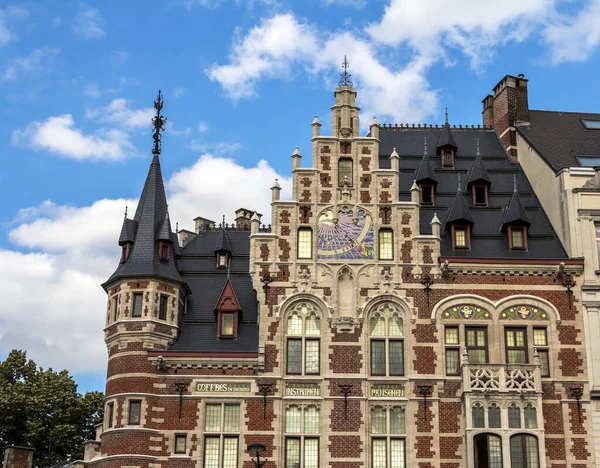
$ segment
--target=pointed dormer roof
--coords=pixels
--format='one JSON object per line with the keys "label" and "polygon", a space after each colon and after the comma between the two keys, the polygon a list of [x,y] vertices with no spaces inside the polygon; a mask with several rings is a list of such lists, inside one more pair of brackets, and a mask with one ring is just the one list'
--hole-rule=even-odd
{"label": "pointed dormer roof", "polygon": [[425,136],[424,145],[424,151],[423,158],[416,172],[415,176],[415,180],[417,183],[422,182],[430,182],[437,186],[438,180],[436,176],[428,156],[427,145],[427,139]]}
{"label": "pointed dormer roof", "polygon": [[529,227],[531,224],[528,217],[526,212],[523,206],[518,193],[516,183],[516,176],[515,174],[513,183],[514,185],[513,193],[511,199],[505,212],[502,227],[503,230],[510,224],[518,224],[525,225]]}
{"label": "pointed dormer roof", "polygon": [[223,219],[223,225],[216,242],[214,248],[214,252],[220,252],[224,251],[226,252],[233,253],[230,239],[228,234],[225,228],[225,222]]}
{"label": "pointed dormer roof", "polygon": [[229,278],[227,278],[226,282],[215,306],[215,311],[240,311],[241,307],[237,297],[235,291]]}
{"label": "pointed dormer roof", "polygon": [[479,139],[477,139],[477,155],[474,163],[469,172],[467,184],[468,190],[472,184],[478,182],[487,184],[488,186],[491,185],[491,180],[488,174],[482,159],[480,152],[479,143]]}
{"label": "pointed dormer roof", "polygon": [[457,151],[458,147],[451,131],[448,119],[448,112],[446,107],[446,120],[439,137],[436,149],[436,153],[439,154],[442,148],[446,147],[450,147]]}
{"label": "pointed dormer roof", "polygon": [[160,93],[155,104],[157,115],[153,120],[155,124],[155,143],[153,151],[153,157],[133,220],[136,229],[132,247],[126,261],[119,264],[116,270],[103,286],[107,285],[118,278],[129,277],[158,277],[178,282],[184,283],[177,268],[177,261],[176,256],[178,249],[170,249],[170,257],[168,261],[159,259],[158,240],[176,240],[176,236],[171,229],[168,213],[167,203],[160,163],[159,155],[161,151],[160,144],[160,131],[164,129],[162,125],[166,119],[159,114],[162,107],[162,97]]}
{"label": "pointed dormer roof", "polygon": [[473,225],[474,222],[469,209],[461,188],[460,176],[459,174],[458,183],[458,187],[456,196],[447,216],[445,228],[448,229],[451,224],[462,222]]}
{"label": "pointed dormer roof", "polygon": [[128,242],[134,242],[137,229],[137,224],[134,220],[127,218],[127,207],[126,209],[123,224],[119,239],[119,245],[123,245]]}

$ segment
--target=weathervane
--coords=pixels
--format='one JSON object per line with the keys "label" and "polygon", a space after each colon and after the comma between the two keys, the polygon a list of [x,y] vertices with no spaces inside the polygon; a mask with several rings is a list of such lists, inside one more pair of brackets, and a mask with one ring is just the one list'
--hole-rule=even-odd
{"label": "weathervane", "polygon": [[349,64],[345,54],[344,59],[344,60],[342,64],[344,71],[341,75],[340,73],[341,78],[340,82],[338,84],[339,87],[345,87],[343,86],[353,87],[353,83],[350,79],[350,75],[347,70],[349,66]]}
{"label": "weathervane", "polygon": [[167,117],[161,116],[161,111],[163,107],[163,97],[160,89],[158,92],[157,98],[154,102],[154,107],[156,110],[156,116],[152,120],[154,130],[153,137],[154,143],[154,147],[152,153],[155,155],[159,155],[161,152],[161,140],[162,136],[160,132],[165,130],[165,125],[167,121]]}

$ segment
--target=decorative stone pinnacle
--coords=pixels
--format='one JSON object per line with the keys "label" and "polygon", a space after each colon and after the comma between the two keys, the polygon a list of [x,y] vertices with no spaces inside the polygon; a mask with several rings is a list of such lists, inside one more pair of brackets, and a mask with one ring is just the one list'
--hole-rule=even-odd
{"label": "decorative stone pinnacle", "polygon": [[375,125],[379,125],[378,121],[377,120],[376,116],[373,116],[372,123],[371,121],[371,126]]}
{"label": "decorative stone pinnacle", "polygon": [[278,179],[276,178],[272,187],[270,188],[273,189],[281,189],[281,187],[279,183],[278,184]]}
{"label": "decorative stone pinnacle", "polygon": [[299,151],[299,147],[297,146],[296,146],[294,151],[292,155],[293,156],[300,156],[301,158],[301,155]]}
{"label": "decorative stone pinnacle", "polygon": [[441,224],[441,223],[438,217],[437,218],[437,213],[434,213],[434,216],[431,221],[430,224]]}
{"label": "decorative stone pinnacle", "polygon": [[315,115],[315,117],[312,122],[311,125],[317,125],[321,126],[320,119],[319,121],[318,115]]}
{"label": "decorative stone pinnacle", "polygon": [[395,147],[394,146],[393,151],[390,156],[390,158],[399,158],[399,156],[397,152]]}

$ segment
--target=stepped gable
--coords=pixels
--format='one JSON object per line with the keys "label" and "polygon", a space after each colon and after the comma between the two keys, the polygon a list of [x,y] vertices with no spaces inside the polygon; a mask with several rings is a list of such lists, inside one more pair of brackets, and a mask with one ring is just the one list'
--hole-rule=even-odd
{"label": "stepped gable", "polygon": [[160,260],[158,249],[158,241],[163,237],[172,241],[176,238],[168,221],[168,213],[167,204],[160,164],[159,155],[155,154],[151,163],[141,196],[133,220],[126,220],[124,224],[125,236],[131,237],[131,232],[135,229],[135,234],[128,258],[124,262],[120,263],[115,271],[103,285],[106,290],[107,285],[118,279],[128,277],[157,277],[182,283],[184,282],[177,268],[177,248],[170,249],[168,261]]}
{"label": "stepped gable", "polygon": [[[420,233],[432,234],[430,222],[436,212],[442,224],[446,223],[449,211],[456,198],[457,177],[459,172],[464,185],[477,157],[477,142],[479,138],[480,156],[493,190],[489,191],[488,206],[474,206],[470,192],[462,192],[474,224],[471,233],[471,249],[467,251],[453,250],[449,231],[442,231],[441,254],[445,257],[508,258],[568,258],[566,253],[520,166],[510,161],[494,129],[453,126],[452,131],[456,146],[460,148],[461,156],[455,159],[454,167],[443,167],[439,158],[430,158],[430,162],[438,182],[434,206],[420,206]],[[382,125],[380,129],[379,168],[390,169],[392,164],[389,158],[394,146],[399,156],[400,201],[411,201],[410,188],[413,184],[414,176],[423,159],[423,142],[425,137],[430,141],[438,141],[441,133],[446,129],[427,125],[420,127]],[[520,201],[530,222],[527,251],[510,250],[506,236],[499,228],[504,220],[504,212],[513,195],[513,178],[515,174]]]}
{"label": "stepped gable", "polygon": [[[180,328],[180,334],[168,350],[182,352],[258,352],[258,317],[257,294],[254,290],[249,272],[250,244],[250,231],[235,230],[227,229],[201,231],[182,248],[178,266],[182,277],[191,290],[191,294],[188,298],[187,310]],[[219,339],[215,314],[215,308],[224,289],[228,273],[230,282],[242,312],[236,339]],[[231,251],[229,269],[217,268],[214,249],[220,244],[220,237],[227,238]]]}

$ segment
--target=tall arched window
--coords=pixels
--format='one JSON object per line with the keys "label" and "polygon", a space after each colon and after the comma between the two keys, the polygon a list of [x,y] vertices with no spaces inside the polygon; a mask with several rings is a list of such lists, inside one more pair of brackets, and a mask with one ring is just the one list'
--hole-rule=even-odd
{"label": "tall arched window", "polygon": [[537,429],[537,410],[533,405],[529,404],[524,407],[524,429]]}
{"label": "tall arched window", "polygon": [[529,434],[518,434],[510,437],[511,468],[539,468],[539,453],[537,437]]}
{"label": "tall arched window", "polygon": [[404,375],[403,350],[404,335],[403,320],[395,311],[391,305],[382,305],[371,317],[369,323],[370,327],[371,349],[371,375],[391,376],[400,375]]}
{"label": "tall arched window", "polygon": [[473,437],[474,445],[474,468],[502,468],[502,445],[500,436],[493,434],[481,433]]}
{"label": "tall arched window", "polygon": [[473,423],[472,423],[474,428],[484,428],[485,426],[484,408],[483,407],[480,403],[476,403],[472,408],[472,417]]}
{"label": "tall arched window", "polygon": [[501,428],[501,422],[500,409],[498,405],[494,403],[488,406],[488,428]]}
{"label": "tall arched window", "polygon": [[509,406],[508,411],[508,416],[509,428],[521,428],[521,419],[520,408],[514,403]]}
{"label": "tall arched window", "polygon": [[288,374],[301,375],[318,375],[320,371],[320,330],[321,322],[319,316],[311,305],[307,303],[302,303],[297,305],[288,317],[286,333],[287,337],[287,344],[286,365]]}

